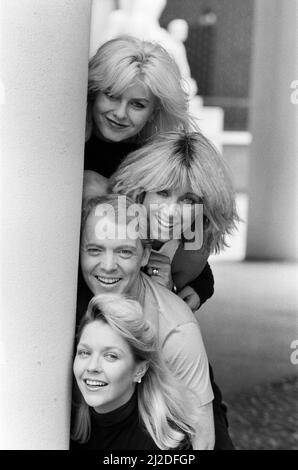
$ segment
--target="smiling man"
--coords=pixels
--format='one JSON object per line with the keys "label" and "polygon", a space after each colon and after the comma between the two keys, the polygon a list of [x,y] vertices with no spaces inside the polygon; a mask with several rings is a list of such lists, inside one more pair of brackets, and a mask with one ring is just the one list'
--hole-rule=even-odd
{"label": "smiling man", "polygon": [[89,200],[83,209],[80,262],[85,287],[79,287],[79,317],[84,314],[89,300],[94,295],[105,293],[116,293],[127,294],[141,303],[146,317],[157,329],[161,351],[165,361],[172,372],[195,394],[198,407],[197,433],[192,443],[194,449],[214,449],[214,431],[212,405],[213,394],[210,382],[208,361],[199,326],[188,306],[177,296],[142,272],[141,268],[146,266],[150,253],[150,246],[147,240],[147,217],[142,211],[131,211],[133,202],[124,196],[107,195]]}
{"label": "smiling man", "polygon": [[[109,195],[88,202],[83,215],[83,228],[81,238],[81,266],[83,277],[91,292],[95,295],[108,292],[120,294],[125,293],[136,299],[140,291],[140,269],[147,264],[150,254],[151,247],[146,241],[147,223],[145,212],[143,219],[138,218],[133,213],[130,217],[126,212],[127,206],[127,198],[123,196],[115,196]],[[143,231],[143,244],[138,237]],[[97,200],[102,202],[96,205]],[[143,224],[138,223],[143,220]],[[133,204],[132,208],[137,206]]]}

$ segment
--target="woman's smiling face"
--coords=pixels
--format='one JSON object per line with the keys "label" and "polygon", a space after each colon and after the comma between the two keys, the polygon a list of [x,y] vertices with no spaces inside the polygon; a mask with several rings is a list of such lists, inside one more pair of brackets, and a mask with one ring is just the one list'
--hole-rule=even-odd
{"label": "woman's smiling face", "polygon": [[136,80],[121,94],[116,96],[106,92],[99,92],[93,104],[93,118],[95,125],[95,133],[106,141],[118,142],[129,139],[136,136],[143,128],[151,117],[154,110],[155,102],[154,96],[147,86]]}
{"label": "woman's smiling face", "polygon": [[129,345],[122,336],[103,320],[95,320],[85,326],[80,338],[73,367],[75,377],[79,388],[87,404],[92,407],[99,413],[106,413],[118,408],[127,402],[133,394],[137,379],[138,365],[135,360]]}
{"label": "woman's smiling face", "polygon": [[200,203],[201,199],[190,190],[181,190],[163,190],[156,192],[146,192],[143,202],[148,214],[150,214],[150,235],[152,239],[164,241],[176,238],[181,238],[181,234],[185,231],[190,228],[195,218],[195,205]]}

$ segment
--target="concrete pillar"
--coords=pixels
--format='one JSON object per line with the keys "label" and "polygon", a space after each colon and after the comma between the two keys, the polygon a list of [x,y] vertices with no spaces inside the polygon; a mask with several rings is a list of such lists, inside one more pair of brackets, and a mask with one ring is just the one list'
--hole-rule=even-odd
{"label": "concrete pillar", "polygon": [[253,138],[251,149],[251,158],[247,247],[247,258],[254,259],[297,260],[298,256],[298,105],[293,87],[298,78],[298,0],[257,0],[255,4],[255,17],[254,50],[252,68],[252,87],[251,130]]}
{"label": "concrete pillar", "polygon": [[0,119],[1,157],[1,241],[0,372],[0,449],[68,449],[69,432],[71,368],[75,314],[77,272],[85,121],[91,0],[1,0],[1,36],[0,49],[2,102]]}

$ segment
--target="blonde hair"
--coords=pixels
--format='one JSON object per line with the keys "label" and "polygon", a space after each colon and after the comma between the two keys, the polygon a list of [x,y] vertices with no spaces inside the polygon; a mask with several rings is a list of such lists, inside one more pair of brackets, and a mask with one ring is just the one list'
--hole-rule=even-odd
{"label": "blonde hair", "polygon": [[[140,204],[136,204],[134,200],[127,196],[118,194],[109,193],[104,195],[85,199],[83,203],[81,219],[81,239],[82,239],[87,220],[90,214],[99,206],[105,207],[112,210],[112,214],[115,215],[115,223],[122,223],[124,220],[127,224],[133,220],[138,223],[136,228],[138,230],[139,238],[144,248],[147,247],[151,247],[152,242],[148,237],[148,219],[146,209]],[[105,214],[104,210],[101,215]],[[111,213],[107,211],[106,213]]]}
{"label": "blonde hair", "polygon": [[[141,383],[137,384],[138,407],[140,419],[151,437],[160,449],[169,449],[176,448],[182,443],[186,436],[192,436],[195,432],[193,421],[194,413],[188,391],[174,379],[161,358],[158,348],[156,334],[154,329],[149,322],[145,320],[141,306],[138,302],[122,295],[116,294],[102,294],[92,298],[88,306],[87,311],[80,324],[78,335],[78,342],[85,327],[93,321],[104,321],[128,343],[136,362],[146,361],[148,367]],[[72,435],[73,439],[84,443],[90,438],[91,428],[89,408],[81,395],[81,401],[77,408]]]}
{"label": "blonde hair", "polygon": [[136,138],[142,143],[148,138],[157,133],[180,128],[189,128],[195,126],[194,122],[188,112],[188,96],[183,87],[183,83],[179,69],[175,61],[171,56],[160,44],[142,40],[129,36],[122,36],[104,43],[89,62],[87,124],[86,135],[88,140],[92,132],[92,106],[98,92],[107,92],[117,96],[121,95],[131,84],[137,80],[146,85],[157,101],[153,115],[147,122]]}
{"label": "blonde hair", "polygon": [[204,220],[204,244],[211,251],[217,252],[226,244],[225,237],[236,227],[236,223],[239,219],[237,214],[233,187],[227,166],[219,153],[207,138],[200,132],[175,131],[162,134],[157,136],[137,151],[131,153],[126,157],[110,180],[110,189],[115,193],[125,194],[139,203],[146,192],[156,192],[166,190],[183,190],[183,188],[190,188],[192,192],[201,198],[203,204]]}

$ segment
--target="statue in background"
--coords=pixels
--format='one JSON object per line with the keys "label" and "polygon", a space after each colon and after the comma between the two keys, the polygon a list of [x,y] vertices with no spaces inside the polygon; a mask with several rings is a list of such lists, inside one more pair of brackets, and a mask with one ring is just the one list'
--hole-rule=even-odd
{"label": "statue in background", "polygon": [[[186,20],[177,18],[173,20],[168,24],[167,29],[172,37],[176,42],[176,47],[177,49],[175,59],[179,67],[184,78],[188,81],[189,91],[190,96],[193,97],[196,95],[198,89],[196,81],[191,76],[191,72],[187,58],[186,49],[184,44],[188,36],[189,29],[188,24]],[[179,54],[177,53],[179,50]]]}
{"label": "statue in background", "polygon": [[[145,40],[156,41],[160,43],[174,58],[180,70],[182,76],[185,82],[185,88],[188,94],[192,97],[197,93],[197,86],[195,80],[192,78],[184,44],[188,34],[188,25],[186,21],[181,19],[174,20],[170,22],[168,30],[161,27],[159,23],[159,19],[167,3],[167,0],[119,0],[119,9],[113,11],[109,14],[104,32],[101,38],[101,42],[97,44],[97,48],[106,41],[124,34],[128,34]],[[94,17],[92,23],[95,28],[96,22]],[[94,34],[91,30],[91,35]],[[92,54],[96,51],[92,51]]]}

